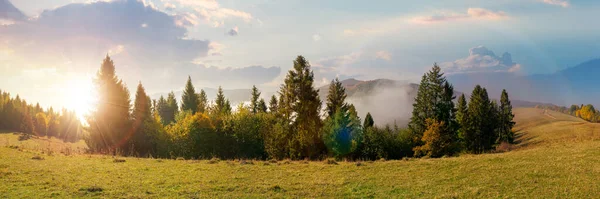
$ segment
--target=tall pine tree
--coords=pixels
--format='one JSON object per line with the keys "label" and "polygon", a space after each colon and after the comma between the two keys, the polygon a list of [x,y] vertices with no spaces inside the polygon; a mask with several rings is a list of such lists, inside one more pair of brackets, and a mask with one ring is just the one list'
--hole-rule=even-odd
{"label": "tall pine tree", "polygon": [[322,122],[320,118],[321,102],[318,95],[318,90],[314,88],[314,75],[307,60],[302,56],[298,56],[294,61],[294,65],[293,69],[289,71],[281,88],[280,93],[280,102],[278,106],[278,111],[281,116],[279,123],[281,134],[290,134],[283,139],[289,139],[287,152],[292,159],[312,158],[316,158],[323,154],[325,150],[325,146],[322,140],[321,132]]}
{"label": "tall pine tree", "polygon": [[222,115],[226,113],[227,112],[228,100],[225,98],[224,93],[224,92],[221,86],[219,86],[217,93],[213,110],[216,115]]}
{"label": "tall pine tree", "polygon": [[345,114],[348,109],[348,105],[346,104],[345,100],[347,96],[345,89],[342,84],[337,77],[336,79],[331,81],[328,92],[326,105],[327,117],[332,117],[335,113],[337,111],[341,111]]}
{"label": "tall pine tree", "polygon": [[514,140],[514,134],[512,130],[515,124],[516,123],[512,120],[514,119],[514,115],[512,112],[512,107],[508,94],[505,89],[504,91],[503,89],[501,96],[500,103],[500,108],[499,118],[500,120],[498,132],[499,142],[505,142],[512,143]]}
{"label": "tall pine tree", "polygon": [[488,96],[487,90],[479,85],[477,85],[472,92],[467,109],[467,124],[466,130],[464,133],[464,138],[466,150],[473,153],[482,153],[491,150],[496,140],[497,136],[494,126],[494,119],[492,105]]}
{"label": "tall pine tree", "polygon": [[365,117],[364,123],[363,124],[363,128],[366,129],[374,126],[374,121],[372,116],[369,111]]}
{"label": "tall pine tree", "polygon": [[[447,142],[456,142],[458,123],[457,125],[455,116],[456,112],[453,101],[455,99],[453,87],[448,83],[443,74],[440,67],[435,63],[430,71],[423,75],[413,106],[412,116],[408,125],[413,137],[414,145],[417,146],[424,144],[422,140],[423,133],[428,129],[427,119],[432,119],[438,122],[443,122],[443,125],[441,135],[448,139],[443,140]],[[449,154],[456,152],[453,147],[449,147],[444,153]]]}
{"label": "tall pine tree", "polygon": [[459,139],[462,140],[464,139],[464,133],[465,133],[468,126],[467,119],[468,119],[467,108],[467,104],[466,99],[464,94],[463,94],[458,98],[457,105],[456,119],[457,121],[459,126],[458,135]]}
{"label": "tall pine tree", "polygon": [[277,112],[278,104],[277,98],[273,95],[270,100],[269,105],[269,111],[275,113]]}
{"label": "tall pine tree", "polygon": [[181,107],[182,111],[191,111],[192,114],[194,114],[198,111],[199,103],[199,96],[196,94],[195,89],[192,83],[191,77],[188,76],[188,80],[187,80],[185,88],[182,95],[182,103]]}
{"label": "tall pine tree", "polygon": [[199,95],[199,101],[198,108],[198,112],[202,113],[206,113],[209,105],[208,103],[208,99],[206,94],[204,90],[202,88],[201,91]]}
{"label": "tall pine tree", "polygon": [[261,93],[254,84],[251,91],[250,108],[250,109],[252,113],[256,113],[259,112],[259,100]]}
{"label": "tall pine tree", "polygon": [[153,152],[151,143],[152,141],[150,135],[153,134],[153,130],[148,123],[153,120],[151,112],[151,104],[150,97],[146,93],[144,88],[140,82],[137,87],[135,99],[134,104],[134,108],[132,113],[133,119],[133,131],[134,133],[128,143],[129,155],[141,155],[143,156],[151,151]]}
{"label": "tall pine tree", "polygon": [[261,98],[258,103],[257,112],[262,113],[266,113],[268,108],[267,109],[266,101],[265,103],[264,99]]}
{"label": "tall pine tree", "polygon": [[130,94],[125,84],[117,77],[114,63],[107,54],[94,81],[97,91],[98,101],[96,109],[92,112],[88,118],[89,130],[88,128],[89,136],[86,141],[90,150],[98,152],[123,152],[126,143],[131,133],[131,120],[130,113],[131,107]]}

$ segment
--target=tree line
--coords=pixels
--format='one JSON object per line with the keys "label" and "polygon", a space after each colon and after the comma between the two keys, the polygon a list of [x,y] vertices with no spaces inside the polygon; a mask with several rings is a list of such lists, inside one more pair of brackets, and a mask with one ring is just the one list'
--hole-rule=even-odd
{"label": "tree line", "polygon": [[575,105],[572,105],[568,108],[563,106],[551,105],[537,105],[536,108],[546,109],[555,111],[571,115],[585,120],[590,122],[599,123],[600,121],[600,110],[595,109],[594,105],[589,104],[585,105],[584,104],[578,105],[573,104]]}
{"label": "tree line", "polygon": [[34,105],[28,103],[18,95],[13,98],[8,92],[0,91],[0,129],[10,131],[21,132],[28,136],[34,135],[37,136],[47,136],[48,138],[53,137],[69,142],[75,142],[81,139],[81,124],[75,112],[64,109],[59,112],[56,111],[51,107],[45,110],[38,103]]}
{"label": "tree line", "polygon": [[396,125],[376,126],[370,112],[361,120],[354,106],[346,101],[347,94],[341,82],[337,79],[331,81],[327,98],[322,102],[314,85],[314,74],[308,61],[300,55],[293,62],[293,67],[287,74],[276,95],[271,96],[268,103],[262,98],[260,90],[253,86],[249,105],[240,104],[234,109],[220,87],[214,100],[210,102],[204,90],[197,91],[189,76],[180,100],[172,92],[155,100],[150,99],[140,81],[137,87],[133,103],[126,85],[117,75],[114,63],[108,55],[103,61],[94,81],[99,100],[96,109],[89,115],[84,139],[89,146],[90,152],[144,157],[183,158],[211,158],[216,157],[226,159],[242,158],[253,159],[321,159],[329,157],[367,160],[384,159],[400,159],[404,157],[438,157],[455,155],[462,152],[481,153],[492,151],[500,143],[513,141],[513,120],[512,107],[506,91],[502,92],[500,104],[490,99],[485,88],[476,86],[468,102],[463,93],[456,101],[454,88],[445,78],[437,64],[423,76],[415,101],[412,117],[406,129]]}

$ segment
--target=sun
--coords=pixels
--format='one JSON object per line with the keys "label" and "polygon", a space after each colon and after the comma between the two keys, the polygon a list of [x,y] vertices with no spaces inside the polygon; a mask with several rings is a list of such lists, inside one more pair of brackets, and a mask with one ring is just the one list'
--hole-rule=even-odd
{"label": "sun", "polygon": [[65,92],[67,93],[65,101],[66,103],[65,108],[71,111],[75,111],[79,119],[83,123],[85,123],[87,115],[92,111],[95,106],[97,98],[95,96],[94,88],[93,83],[91,78],[75,78],[68,81]]}

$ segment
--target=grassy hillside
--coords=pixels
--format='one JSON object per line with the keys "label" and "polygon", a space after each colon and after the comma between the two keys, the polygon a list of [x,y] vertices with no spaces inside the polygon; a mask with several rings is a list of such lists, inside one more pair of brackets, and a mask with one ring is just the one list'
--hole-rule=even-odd
{"label": "grassy hillside", "polygon": [[[500,197],[519,198],[523,197],[546,198],[586,198],[597,197],[597,192],[600,188],[600,144],[600,125],[588,123],[568,115],[537,109],[515,109],[519,140],[515,150],[505,153],[478,155],[464,155],[454,158],[364,162],[360,166],[351,162],[340,162],[337,166],[320,162],[270,162],[254,161],[250,162],[232,161],[158,160],[154,159],[120,158],[126,162],[115,162],[113,157],[78,154],[66,156],[60,153],[42,154],[32,148],[26,148],[23,143],[10,142],[14,147],[0,147],[0,198],[84,197],[135,198],[173,198],[222,197],[226,198],[305,197],[334,197],[361,198],[368,197],[387,198],[391,197],[410,198],[424,197],[457,198],[479,197],[483,198]],[[0,146],[4,137],[15,136],[11,134],[1,134]],[[31,159],[39,155],[43,160]],[[26,142],[44,142],[38,139]]]}

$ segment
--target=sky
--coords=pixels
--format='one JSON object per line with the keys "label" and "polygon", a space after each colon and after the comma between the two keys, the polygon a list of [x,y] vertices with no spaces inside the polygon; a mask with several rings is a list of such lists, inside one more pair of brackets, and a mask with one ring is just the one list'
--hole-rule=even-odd
{"label": "sky", "polygon": [[95,1],[91,0],[0,0],[0,89],[45,106],[77,108],[77,99],[88,96],[92,80],[105,56],[109,54],[117,66],[117,74],[129,86],[131,93],[140,81],[150,94],[181,90],[189,74],[198,88],[222,86],[226,89],[250,88],[255,85],[264,90],[275,91],[282,82],[297,55],[304,55],[313,66],[317,86],[324,85],[334,78],[367,80],[381,78],[418,82],[422,74],[435,63],[439,63],[447,74],[490,72],[507,72],[522,75],[552,73],[600,56],[599,1],[573,0],[507,0],[485,1],[466,0],[438,1],[424,0],[420,1],[388,0],[372,1],[342,0],[129,0]]}

